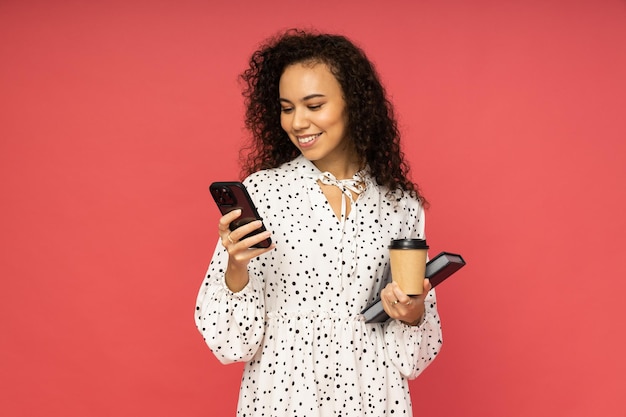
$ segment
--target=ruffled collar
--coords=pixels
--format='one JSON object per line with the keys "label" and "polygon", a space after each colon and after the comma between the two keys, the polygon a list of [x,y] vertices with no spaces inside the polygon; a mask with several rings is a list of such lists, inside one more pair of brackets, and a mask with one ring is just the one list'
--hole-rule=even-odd
{"label": "ruffled collar", "polygon": [[368,189],[372,187],[372,180],[367,168],[359,171],[350,179],[338,180],[334,175],[329,172],[321,172],[311,161],[307,160],[304,156],[300,155],[291,162],[296,170],[303,178],[307,178],[320,182],[324,184],[337,186],[347,198],[351,205],[351,210],[354,214],[354,221],[350,222],[347,221],[347,203],[346,198],[342,198],[340,225],[342,231],[340,248],[337,255],[340,267],[341,282],[343,290],[353,278],[356,271],[357,253],[357,238],[359,230],[359,207],[355,203]]}

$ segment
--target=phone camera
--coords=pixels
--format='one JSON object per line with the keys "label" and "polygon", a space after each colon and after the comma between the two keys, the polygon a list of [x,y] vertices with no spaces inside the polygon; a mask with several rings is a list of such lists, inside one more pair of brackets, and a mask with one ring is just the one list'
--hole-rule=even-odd
{"label": "phone camera", "polygon": [[220,187],[214,190],[214,195],[217,202],[221,205],[236,205],[236,199],[231,190],[227,187]]}

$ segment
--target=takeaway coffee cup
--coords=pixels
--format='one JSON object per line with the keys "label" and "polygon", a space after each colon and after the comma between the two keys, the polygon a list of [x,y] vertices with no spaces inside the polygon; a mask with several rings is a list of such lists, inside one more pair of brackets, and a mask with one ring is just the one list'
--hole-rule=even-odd
{"label": "takeaway coffee cup", "polygon": [[401,289],[408,295],[419,295],[423,293],[428,246],[426,240],[418,239],[400,239],[396,240],[392,240],[389,246],[391,267],[391,274],[393,282],[397,282]]}

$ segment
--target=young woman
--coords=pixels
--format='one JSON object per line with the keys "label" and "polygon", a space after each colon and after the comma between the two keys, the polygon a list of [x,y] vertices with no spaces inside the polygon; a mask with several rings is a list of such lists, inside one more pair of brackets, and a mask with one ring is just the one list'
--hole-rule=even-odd
{"label": "young woman", "polygon": [[[412,415],[408,380],[417,377],[435,357],[441,346],[442,338],[434,291],[426,279],[422,296],[409,297],[393,282],[380,289],[383,270],[390,261],[387,247],[392,239],[424,237],[423,200],[416,187],[408,178],[393,110],[373,66],[362,51],[343,36],[291,31],[270,40],[251,56],[250,67],[241,76],[245,84],[246,124],[253,136],[244,161],[245,183],[268,231],[251,237],[244,237],[262,225],[259,220],[230,232],[228,225],[241,215],[237,210],[222,217],[218,225],[220,238],[198,296],[195,321],[207,344],[222,363],[246,362],[237,410],[239,416],[365,416]],[[391,320],[383,323],[366,324],[358,313],[380,295]],[[271,235],[273,243],[268,249],[251,247]]]}

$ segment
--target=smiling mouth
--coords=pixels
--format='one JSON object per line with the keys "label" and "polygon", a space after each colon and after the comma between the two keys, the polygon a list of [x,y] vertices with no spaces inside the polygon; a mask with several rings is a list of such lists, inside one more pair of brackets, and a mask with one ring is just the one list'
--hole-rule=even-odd
{"label": "smiling mouth", "polygon": [[303,136],[298,136],[297,139],[300,144],[305,144],[310,142],[321,136],[322,133],[318,133],[318,134]]}

